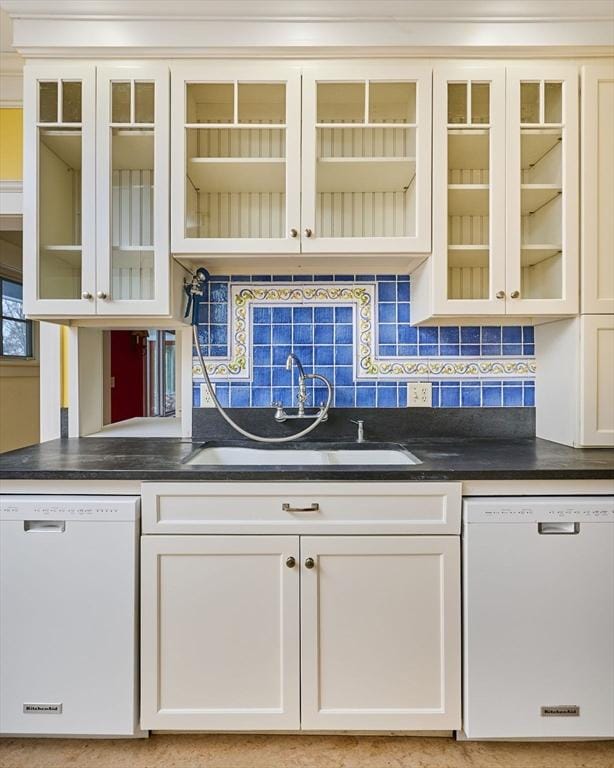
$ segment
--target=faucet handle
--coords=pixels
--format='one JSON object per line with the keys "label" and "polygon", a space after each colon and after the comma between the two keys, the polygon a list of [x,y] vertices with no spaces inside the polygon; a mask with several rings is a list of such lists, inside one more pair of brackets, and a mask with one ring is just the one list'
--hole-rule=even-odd
{"label": "faucet handle", "polygon": [[364,420],[358,420],[350,419],[350,422],[355,424],[359,426],[362,425],[364,425]]}

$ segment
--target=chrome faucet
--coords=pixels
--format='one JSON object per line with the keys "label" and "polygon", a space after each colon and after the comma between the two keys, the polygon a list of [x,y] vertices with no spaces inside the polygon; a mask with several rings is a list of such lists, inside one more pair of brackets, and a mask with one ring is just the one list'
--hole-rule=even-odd
{"label": "chrome faucet", "polygon": [[298,371],[298,387],[297,400],[298,406],[296,414],[287,414],[280,402],[274,402],[273,405],[276,409],[274,416],[275,420],[280,423],[290,419],[295,419],[312,418],[317,419],[321,417],[321,421],[327,420],[327,415],[328,407],[323,402],[315,413],[309,414],[305,413],[305,404],[308,397],[306,387],[306,379],[314,379],[322,381],[330,387],[330,383],[325,377],[318,374],[307,374],[300,360],[296,354],[290,353],[287,358],[286,363],[286,369],[290,371],[295,363]]}

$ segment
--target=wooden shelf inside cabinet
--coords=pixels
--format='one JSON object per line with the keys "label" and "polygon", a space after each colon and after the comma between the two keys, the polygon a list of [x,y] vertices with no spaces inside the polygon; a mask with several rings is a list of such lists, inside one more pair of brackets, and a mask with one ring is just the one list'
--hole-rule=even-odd
{"label": "wooden shelf inside cabinet", "polygon": [[415,177],[416,162],[414,157],[327,157],[318,159],[318,171],[317,182],[318,192],[401,192],[407,189]]}
{"label": "wooden shelf inside cabinet", "polygon": [[560,195],[562,191],[560,185],[544,184],[521,184],[521,215],[528,215],[534,213],[552,201]]}
{"label": "wooden shelf inside cabinet", "polygon": [[154,156],[154,131],[147,131],[115,130],[112,139],[112,166],[114,170],[153,170]]}
{"label": "wooden shelf inside cabinet", "polygon": [[481,129],[470,130],[450,129],[448,133],[448,167],[451,169],[468,170],[489,168],[489,131]]}
{"label": "wooden shelf inside cabinet", "polygon": [[521,244],[521,265],[524,267],[529,266],[533,266],[561,253],[562,249],[560,245],[550,244]]}
{"label": "wooden shelf inside cabinet", "polygon": [[448,215],[458,215],[481,216],[489,215],[489,194],[490,188],[488,184],[448,184]]}
{"label": "wooden shelf inside cabinet", "polygon": [[81,168],[82,160],[82,135],[80,129],[47,128],[40,130],[41,142],[58,157],[70,168],[77,170]]}
{"label": "wooden shelf inside cabinet", "polygon": [[206,158],[194,157],[189,160],[188,175],[193,183],[200,191],[211,192],[285,192],[285,158]]}
{"label": "wooden shelf inside cabinet", "polygon": [[521,132],[521,168],[528,169],[532,167],[550,152],[555,146],[561,142],[562,136],[561,128],[546,128],[542,129],[523,129]]}
{"label": "wooden shelf inside cabinet", "polygon": [[489,245],[448,245],[448,266],[457,268],[468,267],[487,267],[489,264]]}

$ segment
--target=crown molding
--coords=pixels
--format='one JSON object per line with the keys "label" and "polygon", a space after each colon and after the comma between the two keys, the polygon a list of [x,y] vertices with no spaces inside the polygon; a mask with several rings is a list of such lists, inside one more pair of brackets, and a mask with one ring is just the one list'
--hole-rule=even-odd
{"label": "crown molding", "polygon": [[[257,4],[246,0],[207,1],[179,0],[157,3],[140,0],[55,0],[54,4],[41,0],[1,0],[0,5],[13,19],[14,48],[25,57],[172,58],[211,56],[291,56],[303,58],[314,56],[489,56],[496,55],[529,56],[614,55],[614,20],[611,3],[598,0],[500,1],[484,0],[431,0],[427,3],[410,0],[284,0],[263,0]],[[155,15],[156,8],[165,8],[163,13]]]}

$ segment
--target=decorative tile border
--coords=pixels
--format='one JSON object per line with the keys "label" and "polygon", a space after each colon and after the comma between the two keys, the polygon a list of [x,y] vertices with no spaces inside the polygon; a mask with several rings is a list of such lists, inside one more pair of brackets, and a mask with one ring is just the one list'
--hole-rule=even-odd
{"label": "decorative tile border", "polygon": [[[305,305],[312,307],[323,305],[351,307],[353,313],[354,341],[354,376],[357,381],[369,379],[436,379],[476,377],[489,378],[535,376],[535,361],[531,358],[487,358],[483,357],[467,358],[450,357],[388,358],[378,356],[376,312],[376,284],[353,284],[347,285],[326,283],[245,285],[231,282],[229,307],[230,317],[230,336],[229,355],[223,358],[217,357],[208,364],[208,372],[214,380],[252,380],[252,357],[249,353],[253,326],[250,316],[251,309],[260,305],[272,306]],[[202,379],[202,372],[196,357],[193,367],[193,377]]]}

